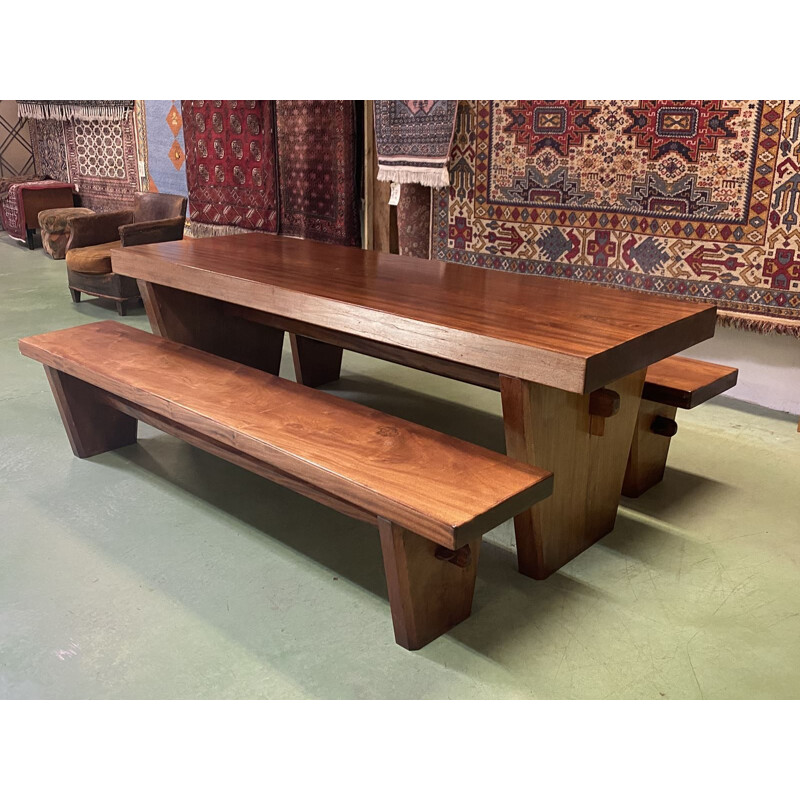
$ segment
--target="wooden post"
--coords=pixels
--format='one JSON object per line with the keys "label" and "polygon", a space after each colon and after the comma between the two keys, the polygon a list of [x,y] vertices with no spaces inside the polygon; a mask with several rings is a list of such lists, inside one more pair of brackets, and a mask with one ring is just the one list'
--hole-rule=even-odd
{"label": "wooden post", "polygon": [[539,579],[546,578],[614,528],[626,462],[639,406],[646,369],[609,384],[607,389],[618,395],[619,410],[611,416],[603,418],[604,428],[603,435],[592,435],[592,395],[581,395],[507,376],[501,376],[501,390],[507,454],[514,458],[554,472],[553,495],[515,518],[515,526],[519,569],[525,575]]}
{"label": "wooden post", "polygon": [[135,443],[137,439],[137,420],[99,401],[94,387],[78,379],[50,367],[44,367],[58,409],[74,454],[80,458],[87,458],[104,452]]}
{"label": "wooden post", "polygon": [[675,420],[677,408],[647,400],[642,400],[632,441],[622,491],[624,496],[636,498],[663,479],[672,435],[678,430],[664,423]]}
{"label": "wooden post", "polygon": [[409,650],[419,649],[467,618],[471,612],[476,577],[480,538],[470,543],[468,552],[460,548],[463,558],[459,558],[459,551],[454,551],[452,559],[441,558],[441,548],[431,541],[408,531],[379,516],[378,522],[392,618],[397,643]]}
{"label": "wooden post", "polygon": [[290,341],[296,378],[297,382],[310,387],[317,387],[336,380],[340,377],[343,349],[337,346],[296,334],[290,334]]}
{"label": "wooden post", "polygon": [[369,147],[365,147],[365,158],[370,159],[365,165],[365,178],[370,177],[370,191],[364,193],[370,198],[371,206],[366,215],[371,221],[372,225],[370,242],[372,249],[382,252],[398,253],[397,216],[397,207],[388,205],[391,189],[390,183],[377,180],[378,166],[374,132],[374,101],[365,101],[365,134],[370,140]]}

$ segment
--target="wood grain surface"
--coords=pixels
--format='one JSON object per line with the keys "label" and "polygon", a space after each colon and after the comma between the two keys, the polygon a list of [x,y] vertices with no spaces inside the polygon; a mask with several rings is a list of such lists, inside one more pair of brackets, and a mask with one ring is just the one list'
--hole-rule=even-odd
{"label": "wood grain surface", "polygon": [[549,472],[360,405],[318,391],[115,322],[100,322],[19,340],[23,354],[241,452],[358,507],[451,548],[457,548],[551,493],[552,476]]}
{"label": "wood grain surface", "polygon": [[714,305],[677,300],[563,280],[502,272],[284,237],[256,233],[236,236],[193,239],[123,248],[112,255],[114,272],[151,282],[181,289],[486,370],[584,394],[713,336],[716,311]]}
{"label": "wood grain surface", "polygon": [[551,470],[555,475],[552,496],[514,518],[519,568],[523,574],[539,579],[546,578],[614,528],[628,453],[638,410],[645,370],[641,370],[609,385],[608,389],[618,395],[619,407],[614,415],[604,419],[603,435],[592,434],[591,395],[580,395],[506,376],[500,378],[507,453],[513,458]]}
{"label": "wood grain surface", "polygon": [[418,649],[470,616],[477,572],[478,557],[481,540],[477,538],[469,544],[470,560],[463,566],[435,557],[436,545],[384,519],[379,519],[378,524],[396,642],[410,651]]}
{"label": "wood grain surface", "polygon": [[648,369],[643,394],[643,399],[676,407],[690,409],[736,385],[738,377],[738,369],[731,367],[679,356],[674,356],[652,364]]}

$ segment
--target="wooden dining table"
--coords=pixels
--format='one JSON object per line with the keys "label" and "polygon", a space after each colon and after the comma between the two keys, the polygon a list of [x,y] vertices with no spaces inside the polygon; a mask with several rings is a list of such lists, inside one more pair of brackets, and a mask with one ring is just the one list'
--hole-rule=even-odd
{"label": "wooden dining table", "polygon": [[514,519],[520,572],[535,578],[544,579],[613,529],[647,366],[714,336],[716,309],[712,304],[677,300],[580,282],[497,271],[266,234],[253,233],[125,247],[112,253],[113,271],[137,279],[153,333],[275,374],[279,372],[284,333],[290,334],[297,380],[316,387],[338,378],[344,348],[500,391],[507,454],[555,473],[553,495]]}

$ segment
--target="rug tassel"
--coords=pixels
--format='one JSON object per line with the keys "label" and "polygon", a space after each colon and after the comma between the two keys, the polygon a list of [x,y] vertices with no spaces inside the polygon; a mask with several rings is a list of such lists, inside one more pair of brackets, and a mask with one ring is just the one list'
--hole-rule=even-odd
{"label": "rug tassel", "polygon": [[192,238],[204,238],[252,233],[265,233],[264,231],[260,231],[227,225],[220,225],[190,221],[189,224],[189,236]]}
{"label": "rug tassel", "polygon": [[800,339],[800,321],[776,321],[768,319],[750,316],[744,316],[718,309],[717,318],[717,325],[762,334],[788,335]]}
{"label": "rug tassel", "polygon": [[88,106],[80,104],[38,101],[18,101],[18,113],[21,118],[40,120],[56,120],[66,122],[75,120],[94,121],[117,120],[126,120],[131,110],[129,105],[116,104],[105,106]]}
{"label": "rug tassel", "polygon": [[379,165],[377,180],[384,182],[405,183],[414,183],[433,188],[440,188],[449,186],[449,173],[447,167],[435,168],[421,168],[395,167]]}

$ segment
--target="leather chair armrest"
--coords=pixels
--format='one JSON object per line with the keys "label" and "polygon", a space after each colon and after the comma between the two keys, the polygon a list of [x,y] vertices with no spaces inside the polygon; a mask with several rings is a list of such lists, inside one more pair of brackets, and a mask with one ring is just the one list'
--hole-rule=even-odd
{"label": "leather chair armrest", "polygon": [[118,212],[108,212],[74,218],[69,224],[71,233],[67,245],[66,250],[106,243],[116,241],[120,239],[119,227],[133,220],[133,211],[120,211]]}
{"label": "leather chair armrest", "polygon": [[126,224],[119,229],[123,247],[141,244],[178,240],[183,239],[184,225],[184,217],[175,217],[167,219]]}

